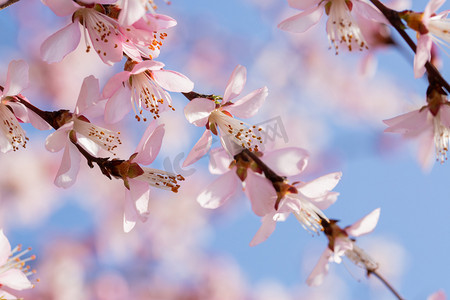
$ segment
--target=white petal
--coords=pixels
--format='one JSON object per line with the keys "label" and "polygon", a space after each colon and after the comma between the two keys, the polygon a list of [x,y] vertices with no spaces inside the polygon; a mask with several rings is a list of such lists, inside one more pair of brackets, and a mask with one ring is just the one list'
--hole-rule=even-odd
{"label": "white petal", "polygon": [[182,166],[183,168],[188,166],[194,163],[204,156],[209,150],[211,146],[212,142],[212,136],[210,131],[206,129],[202,136],[199,140],[194,146],[193,148],[188,155]]}
{"label": "white petal", "polygon": [[242,91],[246,82],[246,69],[243,65],[239,65],[237,66],[236,66],[230,78],[224,93],[222,104],[222,105],[238,96]]}
{"label": "white petal", "polygon": [[188,92],[192,91],[194,87],[194,83],[188,78],[184,75],[180,73],[174,71],[166,70],[157,70],[152,72],[153,77],[158,84],[163,88],[168,91],[175,92]]}
{"label": "white petal", "polygon": [[224,109],[232,114],[240,118],[250,118],[256,114],[268,95],[268,91],[267,87],[264,87],[254,91],[242,98],[235,102],[234,104],[227,107]]}
{"label": "white petal", "polygon": [[80,167],[81,155],[76,147],[72,143],[68,142],[64,152],[60,167],[58,171],[54,182],[56,186],[64,188],[68,188],[74,184]]}
{"label": "white petal", "polygon": [[262,157],[262,161],[268,165],[272,170],[281,176],[294,176],[299,174],[306,168],[309,156],[309,153],[305,150],[300,148],[294,147],[289,147],[265,153]]}
{"label": "white petal", "polygon": [[18,61],[14,60],[10,62],[8,69],[6,83],[4,89],[4,96],[13,96],[18,95],[21,91],[27,87],[29,82],[28,73],[29,68],[27,63],[22,60]]}
{"label": "white petal", "polygon": [[307,279],[306,282],[309,286],[318,286],[322,284],[324,278],[327,274],[329,269],[329,259],[332,254],[332,251],[327,247],[321,256],[318,262],[313,270]]}
{"label": "white petal", "polygon": [[9,242],[3,231],[3,229],[0,229],[0,265],[1,265],[5,264],[9,257],[11,253],[11,247]]}
{"label": "white petal", "polygon": [[277,27],[286,31],[298,33],[302,33],[306,31],[314,25],[318,23],[323,14],[324,10],[321,4],[320,5],[304,11],[285,20],[281,22]]}
{"label": "white petal", "polygon": [[211,113],[215,108],[215,104],[212,100],[204,98],[195,98],[186,105],[184,109],[184,113],[188,121],[193,124],[200,127],[205,126]]}
{"label": "white petal", "polygon": [[346,227],[345,230],[349,235],[356,237],[362,235],[367,234],[373,231],[375,228],[379,219],[380,213],[380,208],[378,208],[373,211],[353,224],[353,225]]}
{"label": "white petal", "polygon": [[262,224],[250,243],[250,246],[255,246],[266,240],[274,231],[276,227],[276,222],[273,218],[273,214],[266,214],[261,220]]}
{"label": "white petal", "polygon": [[336,173],[331,173],[320,177],[316,179],[306,183],[302,185],[298,188],[299,192],[310,198],[313,198],[325,196],[328,193],[337,185],[342,175],[342,172],[334,172]]}
{"label": "white petal", "polygon": [[245,192],[247,196],[250,200],[252,205],[252,209],[255,214],[259,216],[263,216],[273,211],[274,209],[277,198],[276,192],[272,184],[268,179],[263,176],[248,170],[246,179],[245,180]]}
{"label": "white petal", "polygon": [[78,22],[74,22],[61,29],[55,33],[45,40],[40,49],[41,53],[41,58],[45,61],[49,63],[57,62],[61,61],[64,57],[76,49],[79,43],[81,36],[80,28]]}
{"label": "white petal", "polygon": [[239,179],[235,173],[235,169],[233,169],[228,172],[222,175],[210,184],[201,192],[197,198],[197,202],[204,208],[214,209],[219,207],[229,199],[236,191],[237,187],[239,183]]}
{"label": "white petal", "polygon": [[33,286],[24,273],[18,269],[10,269],[6,271],[1,273],[0,274],[0,284],[4,285],[8,287],[16,290],[20,290],[32,288]]}

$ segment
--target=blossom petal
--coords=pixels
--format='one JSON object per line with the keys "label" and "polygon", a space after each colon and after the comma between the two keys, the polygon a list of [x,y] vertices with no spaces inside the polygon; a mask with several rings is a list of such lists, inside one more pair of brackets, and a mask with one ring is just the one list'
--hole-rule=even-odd
{"label": "blossom petal", "polygon": [[105,109],[105,113],[104,117],[106,123],[115,123],[123,119],[125,115],[129,113],[132,108],[131,101],[131,93],[130,89],[126,86],[121,86],[111,97],[106,104]]}
{"label": "blossom petal", "polygon": [[450,106],[446,105],[441,105],[439,109],[439,114],[442,125],[446,126],[444,127],[450,128]]}
{"label": "blossom petal", "polygon": [[142,138],[135,151],[135,153],[138,153],[134,160],[135,161],[141,163],[139,164],[147,165],[151,164],[155,159],[159,152],[162,144],[162,140],[164,136],[165,131],[163,123],[158,126],[157,121],[153,121],[148,127],[145,132]]}
{"label": "blossom petal", "polygon": [[79,43],[81,36],[80,28],[78,22],[74,22],[61,29],[46,39],[41,46],[40,50],[41,52],[41,58],[45,61],[49,63],[58,62],[62,60],[68,54],[76,49]]}
{"label": "blossom petal", "polygon": [[150,60],[145,60],[139,63],[134,66],[131,72],[133,75],[141,73],[147,71],[147,70],[152,71],[160,70],[165,66],[164,63],[158,61]]}
{"label": "blossom petal", "polygon": [[90,75],[84,79],[81,87],[78,99],[76,104],[75,111],[76,114],[81,114],[88,108],[92,106],[95,102],[99,100],[100,96],[99,85],[99,80],[92,75]]}
{"label": "blossom petal", "polygon": [[239,184],[239,179],[235,173],[235,169],[233,169],[228,172],[222,175],[206,187],[197,197],[197,201],[202,207],[211,209],[215,209],[219,207],[229,199],[235,193],[237,185]]}
{"label": "blossom petal", "polygon": [[177,25],[177,21],[169,16],[160,14],[155,14],[149,13],[145,15],[147,20],[141,19],[134,24],[133,23],[133,27],[151,32],[158,31],[170,28],[176,25]]}
{"label": "blossom petal", "polygon": [[56,130],[56,131],[50,134],[47,138],[45,144],[46,149],[51,152],[57,152],[64,148],[66,144],[68,141],[68,130],[70,130],[73,126],[73,122],[69,122]]}
{"label": "blossom petal", "polygon": [[139,1],[128,0],[124,0],[123,2],[122,0],[122,9],[119,15],[118,22],[123,26],[127,26],[131,25],[137,21],[145,15],[146,11],[145,6]]}
{"label": "blossom petal", "polygon": [[298,188],[299,192],[310,198],[315,198],[324,196],[332,190],[338,183],[341,178],[342,174],[341,172],[329,173],[331,174],[324,175],[316,179],[306,183],[302,185]]}
{"label": "blossom petal", "polygon": [[370,4],[362,1],[353,1],[354,4],[352,13],[363,17],[374,22],[382,23],[383,24],[390,25],[390,23],[382,13],[376,8]]}
{"label": "blossom petal", "polygon": [[136,207],[134,201],[132,201],[130,192],[127,188],[125,191],[125,200],[124,211],[123,228],[125,233],[127,233],[131,231],[134,227],[138,219],[138,215],[136,209]]}
{"label": "blossom petal", "polygon": [[431,36],[428,34],[420,34],[418,39],[417,42],[416,54],[414,58],[414,72],[415,78],[419,78],[423,76],[425,72],[426,68],[425,67],[426,62],[430,60],[431,56],[431,52],[432,42]]}
{"label": "blossom petal", "polygon": [[78,150],[73,144],[68,142],[68,144],[65,149],[59,170],[58,171],[54,182],[56,186],[64,188],[68,188],[74,184],[80,167],[81,155]]}
{"label": "blossom petal", "polygon": [[241,93],[243,89],[246,82],[246,69],[243,65],[240,65],[236,66],[227,84],[224,94],[223,98],[222,105],[233,99]]}
{"label": "blossom petal", "polygon": [[274,231],[276,227],[276,222],[273,218],[273,214],[266,214],[261,220],[262,223],[260,227],[255,235],[251,241],[250,244],[251,247],[255,246],[266,240]]}
{"label": "blossom petal", "polygon": [[181,73],[169,70],[157,70],[152,72],[153,78],[161,87],[168,91],[175,92],[189,92],[193,90],[195,84],[191,80]]}
{"label": "blossom petal", "polygon": [[223,174],[229,171],[230,169],[230,165],[233,160],[227,152],[222,148],[215,148],[210,151],[210,155],[209,172],[212,174]]}
{"label": "blossom petal", "polygon": [[11,247],[9,242],[3,231],[3,229],[0,229],[0,265],[4,265],[7,261],[11,253]]}
{"label": "blossom petal", "polygon": [[212,142],[212,136],[210,131],[209,130],[205,130],[205,131],[199,140],[194,146],[193,148],[188,155],[182,166],[183,168],[188,166],[194,163],[204,156],[209,150],[211,146]]}
{"label": "blossom petal", "polygon": [[288,0],[288,4],[293,8],[301,10],[305,10],[315,5],[321,1],[319,0]]}
{"label": "blossom petal", "polygon": [[318,23],[323,14],[324,10],[321,4],[317,6],[312,8],[304,11],[285,20],[281,22],[277,27],[281,29],[290,32],[301,33],[306,31],[314,25]]}
{"label": "blossom petal", "polygon": [[444,291],[442,290],[440,290],[430,295],[427,299],[428,300],[445,300],[447,299]]}
{"label": "blossom petal", "polygon": [[67,16],[74,13],[80,6],[73,1],[65,0],[42,0],[42,2],[52,10],[56,15],[61,17],[66,16]]}
{"label": "blossom petal", "polygon": [[253,212],[259,216],[263,216],[273,211],[277,199],[277,195],[275,190],[272,184],[268,179],[249,170],[248,170],[246,179],[245,180],[245,192],[251,203]]}
{"label": "blossom petal", "polygon": [[337,192],[328,192],[327,194],[321,197],[313,198],[308,199],[319,209],[322,210],[328,209],[327,208],[336,202],[339,195],[339,193]]}
{"label": "blossom petal", "polygon": [[268,95],[268,91],[267,87],[263,87],[254,91],[242,98],[237,101],[232,105],[226,107],[226,110],[232,114],[240,118],[250,118],[256,114]]}
{"label": "blossom petal", "polygon": [[17,95],[24,89],[28,86],[29,80],[28,73],[29,69],[28,65],[25,61],[21,60],[14,60],[9,63],[6,83],[4,89],[4,96],[13,96]]}
{"label": "blossom petal", "polygon": [[308,162],[309,154],[306,150],[300,148],[294,147],[289,147],[265,153],[262,158],[263,162],[267,164],[273,171],[282,176],[293,176],[297,175],[303,171],[306,167]]}
{"label": "blossom petal", "polygon": [[130,196],[132,201],[135,205],[138,216],[141,221],[146,221],[148,217],[149,213],[149,202],[150,192],[148,183],[143,181],[130,179],[129,181],[130,189]]}
{"label": "blossom petal", "polygon": [[367,215],[359,220],[352,225],[345,228],[346,233],[352,236],[357,237],[372,232],[375,228],[379,219],[380,213],[380,208],[377,208]]}
{"label": "blossom petal", "polygon": [[191,123],[195,125],[200,127],[205,126],[211,113],[215,108],[215,104],[212,100],[204,98],[195,98],[186,105],[184,109],[184,113],[187,120]]}
{"label": "blossom petal", "polygon": [[16,290],[21,290],[26,289],[34,287],[33,286],[24,273],[18,269],[13,268],[8,270],[1,273],[0,274],[0,284]]}
{"label": "blossom petal", "polygon": [[386,128],[384,132],[389,132],[412,135],[417,134],[421,132],[428,127],[430,127],[430,125],[427,121],[429,111],[427,108],[422,110],[418,110],[412,111],[402,115],[389,119],[382,121],[386,124],[391,127]]}
{"label": "blossom petal", "polygon": [[324,277],[328,274],[329,266],[329,259],[332,254],[332,251],[327,247],[323,253],[322,254],[318,262],[307,279],[306,282],[309,286],[318,286],[322,284]]}
{"label": "blossom petal", "polygon": [[444,4],[446,0],[430,0],[426,6],[424,10],[423,15],[422,17],[425,23],[426,24],[431,15],[435,12]]}
{"label": "blossom petal", "polygon": [[118,73],[111,77],[105,85],[103,89],[102,94],[104,98],[108,98],[112,97],[115,92],[120,88],[124,86],[124,83],[128,81],[130,77],[131,73],[131,72],[127,71],[123,71]]}

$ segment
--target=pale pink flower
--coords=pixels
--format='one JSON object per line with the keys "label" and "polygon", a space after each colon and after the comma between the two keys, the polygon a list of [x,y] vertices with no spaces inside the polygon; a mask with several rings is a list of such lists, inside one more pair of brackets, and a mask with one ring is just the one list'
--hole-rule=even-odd
{"label": "pale pink flower", "polygon": [[[26,264],[29,261],[35,259],[34,255],[27,258],[22,258],[25,254],[29,252],[30,248],[22,251],[20,245],[11,250],[11,246],[2,229],[0,229],[0,287],[5,286],[15,290],[20,290],[32,288],[34,286],[26,276],[33,274],[33,273]],[[2,296],[7,296],[7,299],[15,299],[15,297],[1,290],[0,291],[0,300]]]}
{"label": "pale pink flower", "polygon": [[[356,246],[354,241],[349,238],[349,236],[358,237],[372,232],[376,226],[380,215],[380,208],[379,207],[352,225],[346,227],[340,232],[338,236],[333,236],[332,240],[321,256],[317,264],[306,281],[309,286],[317,286],[321,284],[329,269],[329,262],[342,263],[342,256],[347,256],[356,265],[364,268],[373,270],[377,268],[377,263],[372,260],[363,250]],[[330,245],[332,241],[333,245]]]}
{"label": "pale pink flower", "polygon": [[160,48],[164,39],[167,37],[167,34],[159,31],[175,26],[178,23],[174,19],[168,16],[159,14],[146,14],[144,17],[136,21],[132,26],[125,27],[120,27],[120,31],[124,37],[123,48],[124,53],[135,62],[142,62],[142,58],[149,59],[154,59],[158,57],[160,53]]}
{"label": "pale pink flower", "polygon": [[200,127],[206,126],[205,132],[188,155],[183,165],[183,168],[195,162],[205,155],[209,151],[212,141],[212,137],[211,132],[219,136],[223,147],[233,156],[246,148],[257,150],[262,138],[256,136],[257,131],[256,126],[250,128],[239,120],[235,119],[232,115],[242,118],[249,118],[255,115],[266,98],[268,94],[267,87],[260,88],[243,97],[234,103],[230,101],[239,96],[243,89],[246,81],[246,68],[240,65],[238,65],[233,72],[226,87],[223,98],[219,102],[220,96],[215,99],[199,98],[195,98],[187,104],[184,110],[185,115],[188,121],[193,124]]}
{"label": "pale pink flower", "polygon": [[[425,65],[431,58],[431,54],[432,42],[442,44],[449,47],[450,39],[450,22],[447,17],[450,11],[449,9],[438,14],[434,14],[445,2],[445,0],[430,0],[422,14],[417,14],[413,13],[406,16],[407,24],[412,28],[417,31],[418,36],[416,54],[414,60],[414,73],[416,78],[422,77],[426,70]],[[418,15],[419,20],[416,19]]]}
{"label": "pale pink flower", "polygon": [[442,290],[440,290],[434,293],[429,296],[428,296],[427,300],[446,300],[447,298],[444,291]]}
{"label": "pale pink flower", "polygon": [[22,90],[28,86],[28,65],[23,60],[17,61],[14,60],[9,63],[6,82],[4,88],[0,92],[0,151],[4,153],[11,151],[11,150],[16,151],[21,146],[25,148],[28,138],[26,138],[25,132],[20,125],[15,113],[12,112],[10,108],[19,112],[24,110],[23,105],[13,102],[13,97],[19,95]]}
{"label": "pale pink flower", "polygon": [[258,203],[260,212],[258,215],[263,215],[261,227],[250,242],[250,246],[254,246],[266,240],[272,234],[276,227],[276,222],[281,221],[285,221],[292,212],[305,230],[317,233],[322,229],[321,220],[328,220],[322,211],[327,208],[337,200],[339,193],[331,191],[339,181],[342,175],[342,172],[335,172],[320,177],[308,182],[302,182],[290,188],[279,202],[278,207],[276,207],[277,194],[271,182],[258,174],[254,174],[248,178],[249,186],[245,190],[248,197],[254,204]]}
{"label": "pale pink flower", "polygon": [[[212,209],[216,209],[225,203],[228,199],[232,197],[239,188],[241,179],[237,174],[237,166],[227,152],[220,148],[216,148],[211,151],[209,169],[212,174],[220,175],[221,176],[204,188],[198,196],[197,200],[202,207]],[[267,152],[260,159],[271,168],[275,172],[281,176],[294,176],[302,172],[307,165],[308,153],[303,149],[299,148],[289,147]],[[258,180],[253,180],[253,174],[248,175],[253,172],[248,170],[247,174],[251,179],[248,182],[247,177],[243,181],[246,188],[254,189],[258,189]],[[253,210],[257,215],[264,215],[263,210],[259,209],[259,203],[257,199],[256,201],[251,202]],[[273,207],[274,203],[268,200],[268,206]],[[257,186],[252,187],[252,184]]]}
{"label": "pale pink flower", "polygon": [[[177,184],[177,180],[183,180],[181,177],[169,172],[145,167],[140,167],[144,172],[143,174],[133,178],[128,178],[129,189],[125,189],[126,194],[125,198],[124,221],[124,231],[128,232],[132,230],[138,220],[143,222],[147,220],[149,212],[150,186],[175,192],[177,192],[180,185]],[[140,165],[150,165],[154,160],[159,152],[164,134],[164,124],[159,125],[155,122],[151,122],[136,149],[135,153],[130,160],[131,163],[136,163]]]}
{"label": "pale pink flower", "polygon": [[433,155],[433,147],[435,150],[436,159],[443,163],[447,158],[447,153],[449,148],[450,128],[450,106],[447,104],[442,104],[434,115],[427,106],[384,121],[383,122],[389,126],[384,132],[400,133],[406,138],[417,138],[420,140],[419,157],[419,161],[424,169],[428,169],[431,164]]}
{"label": "pale pink flower", "polygon": [[[146,12],[148,11],[152,14],[156,14],[156,10],[157,6],[155,4],[153,0],[118,0],[116,3],[121,9],[118,20],[121,25],[124,26],[134,25],[138,20],[145,19]],[[166,4],[170,4],[170,1],[165,0]]]}
{"label": "pale pink flower", "polygon": [[58,152],[64,148],[64,152],[61,164],[55,179],[55,184],[60,187],[67,188],[74,184],[80,167],[81,155],[79,151],[71,140],[75,139],[86,151],[95,156],[101,148],[112,153],[117,146],[121,144],[120,139],[115,132],[97,126],[89,122],[87,118],[94,118],[100,116],[104,109],[104,101],[99,101],[100,96],[98,79],[93,76],[88,76],[83,82],[75,109],[74,113],[68,113],[66,123],[46,138],[46,149],[52,152]]}
{"label": "pale pink flower", "polygon": [[[87,6],[81,6],[77,2],[70,0],[42,0],[57,16],[65,16],[72,15],[72,22],[68,25],[58,31],[45,40],[41,47],[41,58],[49,63],[61,61],[66,55],[75,50],[79,43],[81,38],[81,33],[80,26],[84,27],[82,31],[86,45],[86,52],[90,51],[92,46],[104,63],[110,65],[121,60],[123,56],[123,51],[122,46],[123,36],[120,34],[118,22],[102,13],[97,10],[95,6],[88,4],[93,4],[93,1],[83,1]],[[116,2],[116,0],[99,0],[94,3],[103,4],[110,4]]]}
{"label": "pale pink flower", "polygon": [[[143,115],[143,110],[146,110],[153,114],[154,119],[159,118],[159,113],[169,108],[173,109],[170,96],[166,91],[177,92],[188,92],[192,90],[194,85],[187,77],[180,73],[173,71],[161,69],[165,66],[163,63],[151,60],[146,60],[135,65],[131,71],[123,71],[113,76],[104,87],[103,94],[108,100],[105,110],[105,121],[109,123],[114,123],[119,121],[133,108],[137,119],[140,120],[139,115]],[[143,117],[144,121],[147,119]]]}
{"label": "pale pink flower", "polygon": [[371,20],[386,23],[387,21],[381,13],[373,7],[365,2],[358,0],[349,1],[347,0],[310,0],[306,1],[302,0],[288,0],[290,6],[297,9],[302,10],[302,12],[287,19],[281,22],[277,27],[283,30],[300,33],[304,32],[319,22],[325,10],[328,17],[326,29],[330,41],[338,54],[339,43],[345,43],[350,51],[356,48],[362,50],[367,48],[367,44],[356,19],[355,14]]}

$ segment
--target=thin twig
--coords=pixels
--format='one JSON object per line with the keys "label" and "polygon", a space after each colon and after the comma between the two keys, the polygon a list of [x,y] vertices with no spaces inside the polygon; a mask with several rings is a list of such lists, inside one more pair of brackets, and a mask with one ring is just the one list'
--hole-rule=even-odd
{"label": "thin twig", "polygon": [[[414,42],[404,29],[404,25],[400,17],[398,12],[387,7],[382,3],[378,0],[370,0],[383,14],[397,31],[405,41],[412,50],[416,53],[417,47]],[[450,93],[450,87],[449,83],[445,80],[441,74],[434,65],[427,61],[425,65],[428,74],[433,80],[437,82]]]}
{"label": "thin twig", "polygon": [[4,9],[13,4],[21,0],[9,0],[4,3],[0,5],[0,10]]}
{"label": "thin twig", "polygon": [[373,274],[391,291],[399,300],[403,300],[406,299],[402,297],[393,287],[384,277],[379,274],[377,270],[369,270],[368,273],[368,275]]}

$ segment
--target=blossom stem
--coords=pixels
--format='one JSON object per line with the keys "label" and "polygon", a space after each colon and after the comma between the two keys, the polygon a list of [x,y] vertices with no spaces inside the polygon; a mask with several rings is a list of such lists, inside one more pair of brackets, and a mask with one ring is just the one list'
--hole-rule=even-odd
{"label": "blossom stem", "polygon": [[368,271],[368,275],[372,274],[376,276],[394,295],[400,300],[404,300],[405,298],[402,297],[393,287],[377,270],[366,270]]}
{"label": "blossom stem", "polygon": [[216,96],[212,94],[208,95],[204,94],[200,94],[193,91],[185,93],[181,93],[190,101],[196,98],[201,98],[214,99]]}
{"label": "blossom stem", "polygon": [[9,0],[4,3],[0,5],[0,10],[4,9],[13,4],[21,0]]}
{"label": "blossom stem", "polygon": [[[372,4],[374,4],[383,14],[387,18],[391,24],[405,41],[412,50],[416,53],[417,47],[414,42],[404,29],[404,25],[400,17],[398,12],[387,7],[382,3],[378,0],[370,0]],[[446,89],[449,94],[450,92],[450,87],[449,83],[445,80],[441,74],[433,64],[427,61],[425,65],[429,78],[432,81],[438,82],[440,85]]]}
{"label": "blossom stem", "polygon": [[261,159],[248,149],[244,149],[241,153],[243,153],[246,155],[256,163],[261,169],[264,173],[265,177],[271,181],[273,183],[280,182],[284,182],[285,178],[277,174],[264,163]]}
{"label": "blossom stem", "polygon": [[53,128],[56,130],[63,125],[58,122],[58,121],[62,119],[64,115],[66,115],[70,112],[67,110],[49,111],[45,111],[41,110],[19,96],[15,96],[15,100],[23,105],[35,113],[40,117]]}

